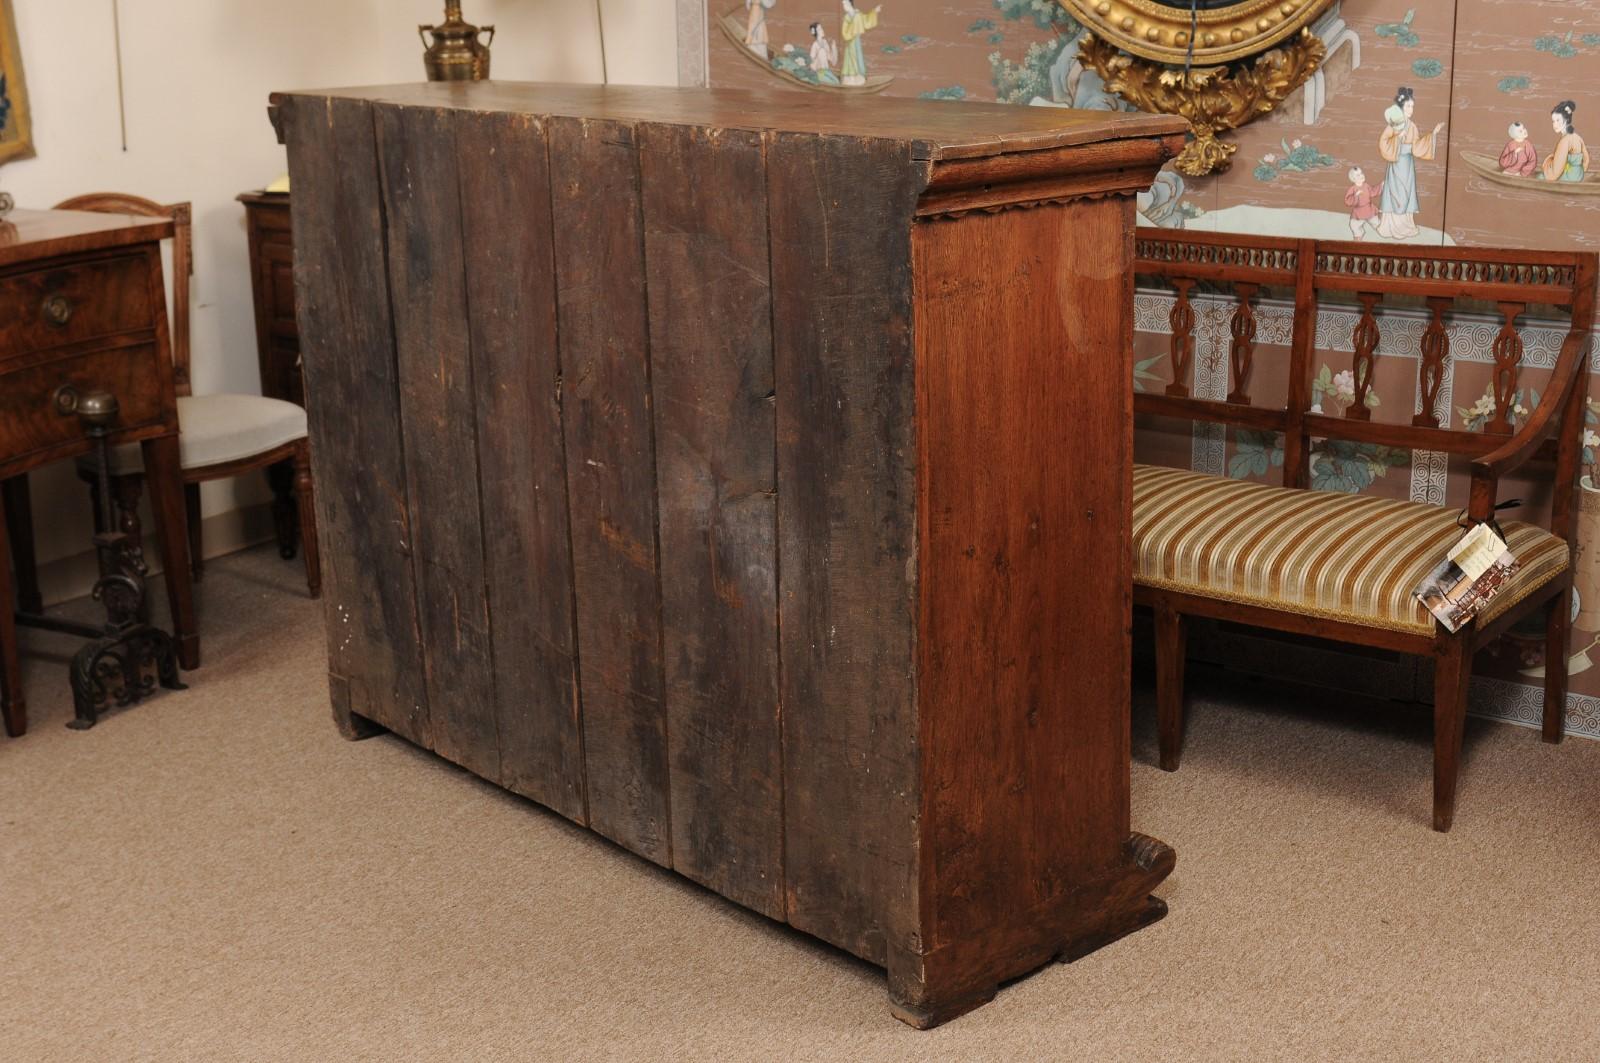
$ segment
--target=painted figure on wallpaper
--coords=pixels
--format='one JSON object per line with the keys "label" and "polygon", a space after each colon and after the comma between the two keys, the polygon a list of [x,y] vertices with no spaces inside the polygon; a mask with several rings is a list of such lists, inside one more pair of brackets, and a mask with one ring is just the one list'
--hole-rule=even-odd
{"label": "painted figure on wallpaper", "polygon": [[814,22],[808,27],[813,40],[809,53],[811,70],[822,84],[840,85],[840,78],[831,68],[839,61],[838,43],[826,37],[822,23]]}
{"label": "painted figure on wallpaper", "polygon": [[776,0],[745,0],[747,15],[744,45],[763,58],[767,57],[769,38],[766,12],[775,6]]}
{"label": "painted figure on wallpaper", "polygon": [[1571,99],[1558,103],[1551,113],[1552,128],[1559,139],[1553,152],[1545,158],[1540,172],[1546,181],[1582,182],[1591,162],[1590,153],[1583,138],[1575,131],[1574,120],[1576,105]]}
{"label": "painted figure on wallpaper", "polygon": [[1374,220],[1379,213],[1378,204],[1381,190],[1370,184],[1361,166],[1352,166],[1346,175],[1351,183],[1345,195],[1345,204],[1351,208],[1349,223],[1353,240],[1364,240],[1369,227],[1376,224]]}
{"label": "painted figure on wallpaper", "polygon": [[845,42],[844,54],[840,74],[840,82],[847,87],[865,85],[867,72],[863,44],[863,37],[867,31],[876,28],[881,10],[881,4],[865,13],[858,10],[852,0],[841,0],[843,12],[840,35]]}
{"label": "painted figure on wallpaper", "polygon": [[1539,167],[1537,151],[1529,140],[1528,130],[1521,121],[1511,124],[1508,131],[1509,139],[1499,158],[1500,171],[1506,175],[1526,177],[1531,176]]}
{"label": "painted figure on wallpaper", "polygon": [[1382,185],[1381,216],[1377,229],[1378,234],[1388,239],[1409,239],[1420,234],[1414,219],[1419,209],[1416,172],[1416,161],[1433,161],[1444,122],[1438,123],[1430,134],[1421,134],[1413,119],[1415,108],[1415,93],[1410,87],[1400,87],[1395,94],[1394,102],[1384,113],[1386,125],[1379,139],[1379,152],[1389,165]]}

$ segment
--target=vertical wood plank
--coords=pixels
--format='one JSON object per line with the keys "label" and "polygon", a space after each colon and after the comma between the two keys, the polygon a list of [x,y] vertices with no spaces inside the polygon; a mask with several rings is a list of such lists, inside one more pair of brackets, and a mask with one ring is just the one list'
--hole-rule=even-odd
{"label": "vertical wood plank", "polygon": [[412,534],[418,617],[435,752],[488,779],[500,778],[499,751],[494,708],[493,666],[485,583],[472,373],[453,113],[448,111],[380,105],[375,108],[382,183],[390,249],[389,273]]}
{"label": "vertical wood plank", "polygon": [[371,105],[364,102],[290,97],[280,104],[294,194],[296,308],[301,328],[318,520],[321,535],[330,671],[338,709],[370,719],[421,745],[431,744],[411,561],[412,539],[400,426],[398,387],[390,313],[385,240]]}
{"label": "vertical wood plank", "polygon": [[921,222],[915,232],[919,447],[921,622],[919,708],[924,760],[923,847],[935,855],[926,868],[922,913],[928,949],[982,940],[1009,917],[1066,902],[1074,888],[1104,877],[1125,861],[1129,835],[1129,686],[1131,470],[1131,202],[1119,197]]}
{"label": "vertical wood plank", "polygon": [[463,112],[456,116],[463,232],[484,534],[483,549],[495,674],[495,719],[500,749],[500,784],[584,823],[582,744],[561,399],[549,177],[545,131],[537,116]]}
{"label": "vertical wood plank", "polygon": [[548,123],[565,442],[583,710],[582,726],[590,827],[640,855],[670,867],[667,725],[662,674],[654,443],[650,409],[650,359],[637,162],[632,128],[620,123],[553,117]]}
{"label": "vertical wood plank", "polygon": [[779,134],[769,149],[776,408],[787,916],[793,924],[881,965],[891,944],[913,950],[917,925],[915,856],[917,797],[915,674],[915,405],[911,332],[911,217],[921,181],[904,142]]}
{"label": "vertical wood plank", "polygon": [[764,143],[759,133],[643,124],[638,129],[649,305],[662,567],[661,589],[670,758],[674,868],[752,909],[774,917],[783,917],[781,777],[777,647],[773,375]]}

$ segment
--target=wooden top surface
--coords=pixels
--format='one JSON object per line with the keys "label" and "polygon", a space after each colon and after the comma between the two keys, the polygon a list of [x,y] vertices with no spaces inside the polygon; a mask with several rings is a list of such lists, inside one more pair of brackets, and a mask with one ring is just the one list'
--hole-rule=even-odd
{"label": "wooden top surface", "polygon": [[1182,133],[1188,128],[1180,118],[1169,116],[889,97],[825,97],[803,92],[498,82],[427,83],[274,93],[273,104],[289,96],[356,99],[410,106],[688,125],[716,128],[807,133],[912,141],[916,158],[954,159]]}
{"label": "wooden top surface", "polygon": [[0,223],[0,266],[59,255],[139,244],[171,237],[174,231],[171,219],[77,211],[16,209]]}

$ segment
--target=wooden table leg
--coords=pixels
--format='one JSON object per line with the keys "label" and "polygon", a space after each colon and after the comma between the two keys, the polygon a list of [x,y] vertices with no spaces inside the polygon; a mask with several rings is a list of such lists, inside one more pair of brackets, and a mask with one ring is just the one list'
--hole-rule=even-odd
{"label": "wooden table leg", "polygon": [[5,516],[4,498],[0,495],[0,712],[6,734],[12,737],[22,736],[26,729],[26,706],[22,689],[14,609],[14,590],[11,573],[11,554]]}
{"label": "wooden table leg", "polygon": [[200,662],[200,646],[193,601],[192,574],[189,557],[187,518],[183,487],[178,438],[176,434],[147,440],[143,444],[144,469],[162,550],[165,580],[180,665],[185,670],[197,669]]}
{"label": "wooden table leg", "polygon": [[37,562],[34,547],[30,490],[26,473],[0,482],[0,489],[12,556],[15,565],[17,606],[22,612],[38,614],[44,612],[37,576]]}

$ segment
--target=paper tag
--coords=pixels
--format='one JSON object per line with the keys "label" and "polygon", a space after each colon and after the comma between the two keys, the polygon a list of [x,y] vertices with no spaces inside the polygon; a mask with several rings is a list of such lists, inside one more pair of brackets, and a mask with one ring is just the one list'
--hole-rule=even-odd
{"label": "paper tag", "polygon": [[1488,523],[1481,523],[1469,530],[1450,552],[1449,557],[1470,579],[1476,580],[1483,576],[1506,550],[1505,544]]}

